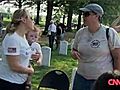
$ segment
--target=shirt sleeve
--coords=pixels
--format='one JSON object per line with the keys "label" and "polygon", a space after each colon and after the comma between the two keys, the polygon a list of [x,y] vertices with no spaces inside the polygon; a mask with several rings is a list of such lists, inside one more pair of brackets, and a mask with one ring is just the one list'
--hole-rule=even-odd
{"label": "shirt sleeve", "polygon": [[72,46],[72,49],[77,50],[78,50],[78,46],[80,33],[80,31],[79,29],[75,36]]}
{"label": "shirt sleeve", "polygon": [[33,43],[32,43],[31,47],[32,49],[36,49],[38,51],[36,52],[42,53],[40,44],[35,42]]}
{"label": "shirt sleeve", "polygon": [[20,47],[18,42],[16,42],[18,41],[13,38],[9,37],[7,38],[5,38],[3,45],[3,50],[5,55],[20,55]]}
{"label": "shirt sleeve", "polygon": [[118,33],[112,28],[110,28],[109,31],[109,44],[111,49],[120,48],[120,37]]}

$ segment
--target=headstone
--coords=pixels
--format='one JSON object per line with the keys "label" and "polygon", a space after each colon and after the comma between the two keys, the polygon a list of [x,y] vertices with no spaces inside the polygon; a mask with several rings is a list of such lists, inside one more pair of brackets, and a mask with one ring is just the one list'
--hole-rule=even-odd
{"label": "headstone", "polygon": [[68,43],[68,42],[64,40],[65,41],[60,41],[60,45],[59,54],[67,55]]}
{"label": "headstone", "polygon": [[0,43],[0,61],[2,61],[2,47]]}
{"label": "headstone", "polygon": [[72,38],[71,42],[70,46],[71,44],[71,50],[73,48],[74,38],[73,40]]}
{"label": "headstone", "polygon": [[6,33],[6,29],[4,27],[1,32],[2,38],[3,38]]}
{"label": "headstone", "polygon": [[42,50],[43,57],[42,64],[40,65],[45,66],[50,66],[51,54],[51,48],[47,46],[43,46],[41,50]]}
{"label": "headstone", "polygon": [[71,90],[74,90],[72,89],[73,87],[74,79],[77,69],[77,67],[74,67],[72,71],[71,82]]}

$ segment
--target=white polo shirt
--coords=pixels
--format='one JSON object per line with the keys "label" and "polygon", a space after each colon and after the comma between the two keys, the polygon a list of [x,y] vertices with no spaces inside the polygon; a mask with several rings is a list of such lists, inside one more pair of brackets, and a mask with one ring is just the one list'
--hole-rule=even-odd
{"label": "white polo shirt", "polygon": [[49,25],[48,30],[49,31],[56,33],[56,25],[53,23]]}
{"label": "white polo shirt", "polygon": [[[78,50],[81,56],[79,61],[78,68],[77,72],[81,75],[88,79],[96,79],[102,74],[105,72],[113,70],[112,61],[111,54],[110,56],[110,51],[108,45],[108,41],[106,37],[106,28],[109,28],[103,25],[101,25],[100,29],[96,32],[95,33],[91,33],[88,31],[88,27],[83,28],[79,30],[76,34],[74,42],[73,47],[74,48]],[[120,48],[120,38],[116,31],[112,28],[109,29],[109,34],[111,47],[110,47],[111,49]]]}
{"label": "white polo shirt", "polygon": [[18,55],[20,56],[20,60],[19,63],[24,67],[28,67],[29,63],[29,60],[31,56],[31,49],[26,39],[27,38],[23,38],[20,36],[15,32],[16,33],[10,34],[12,35],[8,34],[6,35],[2,43],[2,51],[3,49],[2,57],[2,61],[0,61],[0,78],[7,81],[14,83],[21,84],[25,82],[27,78],[28,75],[26,74],[22,74],[12,71],[9,66],[6,58],[6,55]]}

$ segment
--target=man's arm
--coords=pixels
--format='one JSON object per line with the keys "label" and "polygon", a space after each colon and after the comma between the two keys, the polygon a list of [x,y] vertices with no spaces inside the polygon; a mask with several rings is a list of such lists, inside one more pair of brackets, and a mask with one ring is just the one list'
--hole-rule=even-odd
{"label": "man's arm", "polygon": [[114,64],[113,66],[115,66],[112,68],[119,70],[120,72],[120,48],[116,48],[110,52],[112,52],[112,54],[114,61],[113,60]]}

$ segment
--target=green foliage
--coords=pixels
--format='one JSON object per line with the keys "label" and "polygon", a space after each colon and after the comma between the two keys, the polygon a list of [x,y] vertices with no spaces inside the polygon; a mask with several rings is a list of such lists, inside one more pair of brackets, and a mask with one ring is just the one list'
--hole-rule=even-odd
{"label": "green foliage", "polygon": [[5,16],[3,20],[4,26],[5,28],[11,20],[9,17],[9,19],[6,17]]}
{"label": "green foliage", "polygon": [[40,25],[38,26],[43,27],[45,26],[45,22],[41,22],[43,21],[39,22]]}
{"label": "green foliage", "polygon": [[73,22],[74,24],[77,23],[77,18],[73,18]]}

